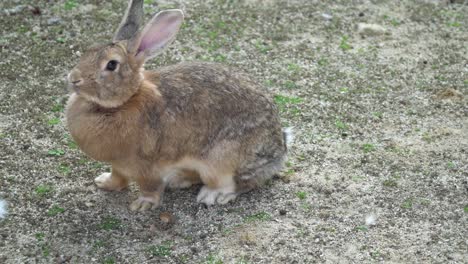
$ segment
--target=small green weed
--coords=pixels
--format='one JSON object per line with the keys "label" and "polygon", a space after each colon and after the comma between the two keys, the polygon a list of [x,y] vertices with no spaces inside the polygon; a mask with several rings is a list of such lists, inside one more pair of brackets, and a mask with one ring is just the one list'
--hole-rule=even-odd
{"label": "small green weed", "polygon": [[284,87],[289,90],[297,88],[297,84],[294,82],[290,80],[288,80],[284,82]]}
{"label": "small green weed", "polygon": [[58,103],[57,103],[53,105],[51,109],[52,112],[62,112],[64,110],[64,106],[62,104]]}
{"label": "small green weed", "polygon": [[203,263],[206,264],[223,264],[223,260],[219,257],[213,254],[209,254],[206,259]]}
{"label": "small green weed", "polygon": [[328,64],[328,60],[325,58],[320,58],[317,62],[318,65],[320,66],[324,66]]}
{"label": "small green weed", "polygon": [[297,73],[298,72],[301,70],[300,66],[294,63],[289,63],[287,66],[287,70],[291,72]]}
{"label": "small green weed", "polygon": [[36,233],[35,236],[38,241],[43,241],[45,236],[45,234],[43,233]]}
{"label": "small green weed", "polygon": [[106,257],[102,263],[105,264],[114,264],[115,262],[115,258],[111,257],[107,257],[107,259]]}
{"label": "small green weed", "polygon": [[373,112],[372,115],[377,118],[382,119],[383,115],[383,113],[381,112]]}
{"label": "small green weed", "polygon": [[262,40],[257,40],[255,43],[255,45],[256,49],[262,53],[266,54],[267,53],[272,49],[267,43],[260,41]]}
{"label": "small green weed", "polygon": [[405,209],[411,209],[413,206],[413,199],[409,198],[407,199],[402,203],[401,207]]}
{"label": "small green weed", "polygon": [[116,218],[112,217],[104,217],[99,225],[100,228],[104,230],[112,230],[120,228],[121,226],[122,225],[120,220]]}
{"label": "small green weed", "polygon": [[456,166],[455,162],[451,161],[447,163],[447,167],[450,169],[455,169],[456,167]]}
{"label": "small green weed", "polygon": [[397,183],[394,179],[386,179],[385,181],[384,179],[383,185],[386,187],[397,187],[398,184]]}
{"label": "small green weed", "polygon": [[58,166],[58,171],[63,174],[68,175],[71,171],[70,166],[63,164],[62,164]]}
{"label": "small green weed", "polygon": [[368,229],[368,227],[364,225],[360,225],[362,226],[357,226],[355,229],[358,231],[367,231]]}
{"label": "small green weed", "polygon": [[362,145],[362,149],[364,153],[368,153],[374,151],[375,151],[375,146],[373,144],[367,143]]}
{"label": "small green weed", "polygon": [[60,123],[60,119],[55,117],[50,119],[49,118],[48,123],[50,125],[55,125]]}
{"label": "small green weed", "polygon": [[65,212],[65,209],[58,206],[59,205],[55,205],[53,206],[49,209],[49,210],[47,214],[50,216],[54,216],[62,213]]}
{"label": "small green weed", "polygon": [[346,51],[352,49],[352,47],[348,42],[349,37],[347,36],[343,36],[340,43],[339,47],[344,51]]}
{"label": "small green weed", "polygon": [[64,9],[67,10],[72,10],[74,8],[78,6],[78,4],[76,0],[67,0],[64,5]]}
{"label": "small green weed", "polygon": [[468,213],[468,206],[467,204],[464,208],[464,212],[467,213]]}
{"label": "small green weed", "polygon": [[57,37],[59,38],[56,38],[56,42],[59,43],[63,44],[64,43],[66,42],[65,38],[61,37]]}
{"label": "small green weed", "polygon": [[335,121],[335,125],[338,129],[343,130],[347,130],[348,126],[342,121],[338,119]]}
{"label": "small green weed", "polygon": [[172,243],[169,241],[167,241],[157,246],[151,246],[148,248],[148,252],[153,256],[157,256],[162,257],[171,255],[172,247]]}
{"label": "small green weed", "polygon": [[302,102],[303,102],[303,100],[302,98],[294,97],[290,97],[278,95],[275,95],[274,98],[275,103],[281,106],[283,106],[289,104],[298,104]]}
{"label": "small green weed", "polygon": [[456,21],[448,23],[448,26],[453,27],[458,27],[456,28],[461,27],[461,23],[457,22],[459,21]]}
{"label": "small green weed", "polygon": [[296,191],[296,196],[301,200],[302,200],[306,199],[307,195],[308,194],[304,191],[298,191],[297,193]]}
{"label": "small green weed", "polygon": [[348,91],[350,90],[346,87],[342,87],[341,89],[340,87],[340,93],[343,94],[350,92]]}
{"label": "small green weed", "polygon": [[36,194],[42,197],[45,196],[49,195],[53,190],[52,186],[48,185],[44,185],[40,184],[42,185],[37,186],[35,190]]}
{"label": "small green weed", "polygon": [[271,215],[267,213],[262,211],[262,212],[257,213],[252,215],[250,215],[244,218],[244,222],[264,221],[268,221],[272,219]]}
{"label": "small green weed", "polygon": [[50,156],[62,156],[66,153],[63,150],[59,149],[51,149],[53,150],[49,150],[47,154]]}

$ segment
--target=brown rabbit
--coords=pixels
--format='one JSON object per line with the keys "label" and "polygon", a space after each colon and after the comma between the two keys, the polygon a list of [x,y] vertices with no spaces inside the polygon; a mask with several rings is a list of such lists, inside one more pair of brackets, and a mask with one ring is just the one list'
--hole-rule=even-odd
{"label": "brown rabbit", "polygon": [[130,1],[125,17],[111,43],[90,48],[81,58],[78,64],[69,74],[69,84],[73,91],[68,102],[66,114],[68,126],[73,138],[84,152],[94,159],[111,163],[113,172],[102,174],[95,179],[97,187],[108,190],[123,190],[132,179],[138,184],[142,193],[140,197],[130,205],[131,210],[144,210],[159,205],[165,187],[188,187],[195,183],[204,183],[197,197],[197,201],[209,205],[217,203],[223,204],[235,199],[238,194],[250,190],[271,177],[281,169],[286,158],[286,143],[287,133],[282,131],[276,108],[271,99],[262,93],[257,85],[239,72],[216,64],[206,63],[186,63],[162,68],[156,71],[144,71],[144,62],[163,50],[175,37],[183,20],[183,13],[179,10],[168,10],[158,13],[142,30],[138,31],[143,15],[143,0]]}

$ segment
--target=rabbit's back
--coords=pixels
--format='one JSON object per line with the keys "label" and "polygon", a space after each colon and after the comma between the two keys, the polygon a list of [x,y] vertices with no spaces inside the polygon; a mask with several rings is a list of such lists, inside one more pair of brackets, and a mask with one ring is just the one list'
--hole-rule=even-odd
{"label": "rabbit's back", "polygon": [[218,127],[230,128],[231,133],[242,132],[268,124],[269,128],[281,130],[276,107],[270,98],[264,94],[261,87],[251,80],[245,75],[222,65],[211,63],[183,63],[162,68],[158,71],[159,75],[159,83],[158,88],[164,99],[166,111],[172,114],[197,120],[213,128]]}
{"label": "rabbit's back", "polygon": [[165,150],[165,147],[159,148],[159,153],[176,159],[184,155],[196,156],[203,158],[213,154],[213,150],[227,144],[232,147],[231,151],[236,153],[236,157],[231,157],[241,163],[245,162],[250,163],[257,159],[271,160],[273,158],[281,159],[286,153],[286,147],[277,109],[275,105],[269,97],[263,93],[262,88],[243,74],[221,65],[210,63],[184,63],[162,68],[155,72],[147,72],[146,77],[154,82],[162,96],[164,103],[162,113],[147,116],[158,120],[149,120],[149,123],[159,123],[156,133],[159,138],[164,138],[166,142],[162,145],[172,147]]}

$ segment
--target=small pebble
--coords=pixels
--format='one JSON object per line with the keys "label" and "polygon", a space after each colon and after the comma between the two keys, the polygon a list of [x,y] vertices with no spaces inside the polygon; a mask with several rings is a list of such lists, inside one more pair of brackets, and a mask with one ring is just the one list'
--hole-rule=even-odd
{"label": "small pebble", "polygon": [[283,209],[280,209],[279,212],[280,215],[286,215],[287,211]]}
{"label": "small pebble", "polygon": [[56,17],[51,17],[53,18],[49,18],[47,21],[47,24],[50,25],[55,25],[61,23],[62,20],[60,18]]}
{"label": "small pebble", "polygon": [[162,212],[162,214],[161,212],[159,216],[160,218],[160,219],[163,223],[170,224],[175,222],[175,218],[171,213],[167,212]]}
{"label": "small pebble", "polygon": [[371,36],[382,35],[386,33],[386,29],[383,27],[377,24],[373,24],[359,23],[358,25],[358,29],[357,29],[359,34],[364,36]]}
{"label": "small pebble", "polygon": [[331,15],[326,13],[322,13],[321,16],[326,20],[330,20],[334,17]]}

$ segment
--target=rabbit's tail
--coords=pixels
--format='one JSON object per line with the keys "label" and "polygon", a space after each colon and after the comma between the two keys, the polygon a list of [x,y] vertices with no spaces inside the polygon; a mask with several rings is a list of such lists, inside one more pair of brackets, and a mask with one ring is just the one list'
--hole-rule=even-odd
{"label": "rabbit's tail", "polygon": [[294,134],[293,127],[287,127],[283,129],[283,137],[285,144],[286,142],[286,146],[288,149],[294,140]]}

